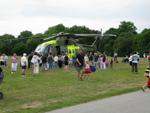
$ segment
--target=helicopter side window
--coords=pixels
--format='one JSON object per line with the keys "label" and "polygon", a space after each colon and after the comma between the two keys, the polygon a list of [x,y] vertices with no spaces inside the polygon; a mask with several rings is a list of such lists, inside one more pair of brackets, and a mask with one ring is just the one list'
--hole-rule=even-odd
{"label": "helicopter side window", "polygon": [[36,49],[35,51],[38,52],[43,52],[45,48],[45,45],[39,45]]}

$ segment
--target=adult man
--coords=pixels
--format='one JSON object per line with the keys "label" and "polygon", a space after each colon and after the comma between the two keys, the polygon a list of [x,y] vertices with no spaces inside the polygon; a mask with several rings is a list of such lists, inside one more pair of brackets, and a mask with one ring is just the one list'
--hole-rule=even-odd
{"label": "adult man", "polygon": [[78,79],[83,80],[83,74],[84,74],[83,70],[84,62],[84,57],[82,49],[81,51],[80,49],[76,57],[76,65],[77,75]]}
{"label": "adult man", "polygon": [[139,59],[139,55],[135,52],[132,56],[132,72],[138,72],[138,67]]}

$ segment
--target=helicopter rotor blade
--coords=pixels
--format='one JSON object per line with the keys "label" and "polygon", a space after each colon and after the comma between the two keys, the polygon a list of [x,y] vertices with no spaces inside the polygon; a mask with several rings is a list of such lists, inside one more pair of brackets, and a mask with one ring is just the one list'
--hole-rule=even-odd
{"label": "helicopter rotor blade", "polygon": [[97,36],[101,37],[103,35],[99,34],[73,34],[76,36],[81,37],[79,36],[84,37],[93,37]]}
{"label": "helicopter rotor blade", "polygon": [[105,36],[108,37],[106,36],[111,37],[116,37],[118,35],[110,34],[103,34],[103,36]]}

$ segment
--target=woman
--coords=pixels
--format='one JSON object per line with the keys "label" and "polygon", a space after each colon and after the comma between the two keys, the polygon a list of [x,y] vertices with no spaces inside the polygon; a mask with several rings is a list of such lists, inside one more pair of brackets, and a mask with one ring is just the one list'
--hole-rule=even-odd
{"label": "woman", "polygon": [[38,74],[39,72],[39,64],[41,59],[40,58],[37,54],[36,52],[35,52],[31,60],[31,63],[33,63],[33,72],[34,74]]}
{"label": "woman", "polygon": [[12,74],[17,71],[17,57],[16,53],[14,53],[11,59],[12,63],[11,67],[12,73],[11,71]]}

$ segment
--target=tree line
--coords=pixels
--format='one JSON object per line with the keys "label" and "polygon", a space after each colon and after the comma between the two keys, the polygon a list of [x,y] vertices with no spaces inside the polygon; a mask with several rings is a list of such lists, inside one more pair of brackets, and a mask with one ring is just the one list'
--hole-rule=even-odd
{"label": "tree line", "polygon": [[[140,54],[147,53],[150,51],[150,29],[144,29],[141,33],[137,33],[137,28],[134,24],[133,22],[127,21],[122,21],[118,27],[119,28],[111,28],[107,30],[104,34],[113,34],[117,36],[113,37],[106,37],[100,38],[96,45],[95,45],[98,51],[103,52],[104,52],[109,55],[113,55],[114,52],[117,52],[119,56],[124,56],[134,52],[135,51],[139,52]],[[70,27],[66,27],[62,24],[58,24],[58,25],[50,27],[43,33],[34,34],[30,31],[27,30],[20,32],[19,36],[16,37],[10,34],[5,34],[1,36],[0,37],[0,53],[4,53],[8,55],[10,55],[13,53],[17,53],[18,55],[22,55],[22,53],[27,52],[25,53],[30,53],[35,50],[36,46],[45,41],[43,39],[51,35],[49,34],[54,34],[62,32],[67,33],[89,34],[96,33],[101,33],[101,31],[95,30],[93,30],[85,26],[79,26],[75,25],[69,28]],[[84,39],[80,40],[80,43],[84,43],[89,44],[95,39],[91,37],[91,39],[87,38],[82,38]]]}

